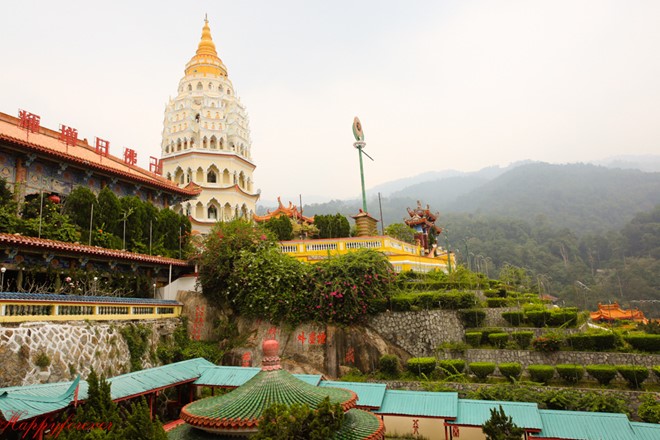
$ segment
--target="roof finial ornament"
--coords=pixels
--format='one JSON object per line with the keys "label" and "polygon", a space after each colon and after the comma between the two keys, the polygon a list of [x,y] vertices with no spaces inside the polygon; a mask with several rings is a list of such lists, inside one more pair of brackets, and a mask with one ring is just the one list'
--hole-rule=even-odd
{"label": "roof finial ornament", "polygon": [[205,13],[205,19],[204,19],[207,24],[208,22],[208,15],[209,14]]}

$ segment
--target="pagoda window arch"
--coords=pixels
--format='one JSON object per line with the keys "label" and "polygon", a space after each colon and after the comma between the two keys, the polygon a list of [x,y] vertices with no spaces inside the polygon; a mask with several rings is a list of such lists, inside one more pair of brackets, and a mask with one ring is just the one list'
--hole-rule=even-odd
{"label": "pagoda window arch", "polygon": [[241,171],[238,177],[238,181],[239,187],[244,189],[245,187],[246,182],[245,179],[245,174],[242,172]]}
{"label": "pagoda window arch", "polygon": [[217,149],[217,138],[214,136],[212,136],[210,140],[210,148],[213,149]]}
{"label": "pagoda window arch", "polygon": [[233,210],[230,204],[228,203],[226,203],[223,208],[224,220],[227,221],[231,220],[233,215]]}
{"label": "pagoda window arch", "polygon": [[198,90],[203,90],[203,86],[201,82],[198,82],[196,88]]}
{"label": "pagoda window arch", "polygon": [[211,83],[208,84],[208,89],[211,90],[213,90],[213,84]]}
{"label": "pagoda window arch", "polygon": [[240,209],[239,217],[242,218],[247,218],[248,214],[248,209],[246,205],[244,204],[243,204]]}
{"label": "pagoda window arch", "polygon": [[188,216],[192,215],[191,214],[191,204],[189,203],[186,204],[185,214]]}
{"label": "pagoda window arch", "polygon": [[193,137],[191,137],[189,141],[189,148],[194,148],[195,144],[195,138]]}
{"label": "pagoda window arch", "polygon": [[186,173],[186,183],[190,183],[192,180],[192,171],[189,167]]}
{"label": "pagoda window arch", "polygon": [[218,178],[219,172],[216,166],[212,165],[208,168],[207,173],[207,182],[210,183],[218,183]]}
{"label": "pagoda window arch", "polygon": [[192,91],[192,85],[190,84],[188,84],[188,91]]}
{"label": "pagoda window arch", "polygon": [[181,151],[182,147],[182,142],[180,138],[178,138],[177,141],[177,151]]}
{"label": "pagoda window arch", "polygon": [[215,102],[211,102],[211,107],[214,108],[215,108],[216,104],[215,106]]}
{"label": "pagoda window arch", "polygon": [[205,218],[204,217],[204,206],[201,201],[196,204],[195,214],[196,213],[195,217],[199,219]]}
{"label": "pagoda window arch", "polygon": [[170,181],[172,180],[172,175],[169,171],[166,176],[167,180],[171,180]]}
{"label": "pagoda window arch", "polygon": [[220,150],[224,150],[224,139],[221,137],[219,141],[219,148]]}
{"label": "pagoda window arch", "polygon": [[209,220],[217,220],[218,218],[218,211],[216,207],[217,206],[212,205],[208,207],[207,212],[207,216]]}
{"label": "pagoda window arch", "polygon": [[204,172],[202,167],[198,167],[197,171],[196,172],[196,182],[203,182],[204,180]]}
{"label": "pagoda window arch", "polygon": [[206,136],[203,139],[202,143],[202,147],[205,149],[208,148],[208,140]]}
{"label": "pagoda window arch", "polygon": [[229,185],[231,182],[231,176],[229,170],[225,168],[223,171],[222,176],[222,183],[226,185]]}

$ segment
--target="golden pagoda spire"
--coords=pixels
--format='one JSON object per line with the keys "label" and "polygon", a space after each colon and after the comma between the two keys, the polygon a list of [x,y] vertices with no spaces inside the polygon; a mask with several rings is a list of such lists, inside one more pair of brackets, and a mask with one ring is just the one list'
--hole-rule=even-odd
{"label": "golden pagoda spire", "polygon": [[207,16],[205,14],[204,25],[202,31],[202,35],[196,53],[191,59],[187,65],[185,71],[186,75],[198,73],[227,76],[227,72],[226,68],[218,56],[214,42],[213,42]]}

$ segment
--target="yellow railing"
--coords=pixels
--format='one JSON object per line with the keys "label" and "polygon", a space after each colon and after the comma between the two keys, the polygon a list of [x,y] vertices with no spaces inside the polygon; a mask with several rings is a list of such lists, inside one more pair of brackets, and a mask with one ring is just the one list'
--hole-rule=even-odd
{"label": "yellow railing", "polygon": [[35,321],[66,321],[83,320],[98,321],[121,320],[148,320],[170,318],[175,318],[181,315],[182,305],[166,303],[160,304],[138,303],[129,304],[123,303],[105,303],[101,300],[97,302],[89,302],[34,300],[24,300],[2,299],[0,303],[0,323],[4,323]]}
{"label": "yellow railing", "polygon": [[[422,255],[422,246],[413,245],[387,236],[371,236],[369,237],[360,237],[328,239],[280,241],[280,248],[281,252],[292,256],[301,261],[313,263],[335,255],[340,255],[360,249],[371,249],[382,252],[386,255],[397,272],[412,270],[418,272],[426,272],[434,270],[446,270],[448,258],[446,253],[434,257]],[[453,267],[456,264],[452,253],[451,258]]]}

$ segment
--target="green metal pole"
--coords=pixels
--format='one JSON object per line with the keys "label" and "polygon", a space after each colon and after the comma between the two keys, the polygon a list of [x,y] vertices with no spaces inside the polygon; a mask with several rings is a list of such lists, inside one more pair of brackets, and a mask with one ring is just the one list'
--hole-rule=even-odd
{"label": "green metal pole", "polygon": [[362,147],[358,147],[359,152],[360,168],[361,182],[362,194],[363,210],[366,214],[367,210],[367,207],[366,196],[364,178],[363,166],[362,151]]}
{"label": "green metal pole", "polygon": [[451,254],[448,239],[447,235],[445,234],[446,243],[447,253],[448,272],[449,273],[451,273]]}

